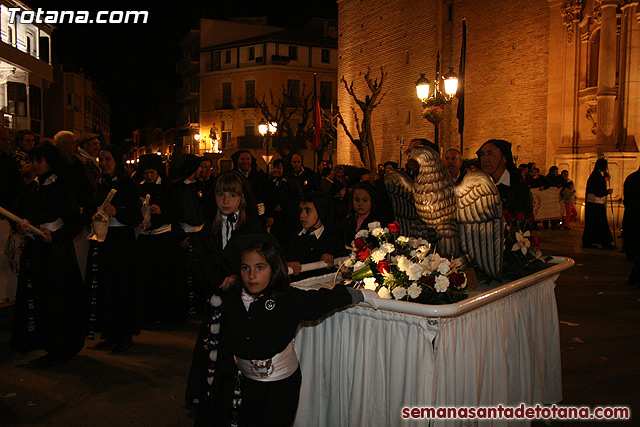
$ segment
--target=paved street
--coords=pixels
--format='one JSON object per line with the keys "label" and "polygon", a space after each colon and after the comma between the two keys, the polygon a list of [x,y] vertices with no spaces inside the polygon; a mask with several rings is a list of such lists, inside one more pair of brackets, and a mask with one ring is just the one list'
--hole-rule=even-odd
{"label": "paved street", "polygon": [[[23,355],[8,351],[11,309],[1,309],[0,314],[0,425],[57,426],[190,426],[192,420],[183,405],[184,387],[198,324],[192,322],[180,328],[145,331],[135,339],[135,346],[122,355],[111,355],[87,348],[69,362],[44,370],[35,370],[19,366],[43,353]],[[605,405],[631,405],[633,412],[640,414],[640,360],[638,356],[640,335],[640,290],[628,288],[626,282],[631,266],[618,251],[584,250],[580,247],[581,228],[579,224],[572,230],[540,230],[544,253],[574,257],[577,266],[561,275],[556,288],[560,321],[576,325],[560,324],[563,372],[563,404],[596,406]],[[584,423],[552,422],[551,425],[585,425]]]}

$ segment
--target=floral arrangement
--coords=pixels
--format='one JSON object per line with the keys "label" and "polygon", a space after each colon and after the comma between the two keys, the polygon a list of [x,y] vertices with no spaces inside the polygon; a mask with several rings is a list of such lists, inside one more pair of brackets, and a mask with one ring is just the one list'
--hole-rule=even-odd
{"label": "floral arrangement", "polygon": [[430,304],[447,304],[459,301],[468,296],[461,290],[467,286],[467,278],[464,272],[459,271],[462,264],[460,260],[454,260],[438,255],[428,242],[422,239],[415,239],[399,235],[400,227],[396,221],[383,228],[377,221],[369,224],[369,230],[362,230],[357,233],[350,247],[351,251],[350,258],[342,264],[341,269],[345,284],[372,290],[378,293],[381,298],[400,300]]}
{"label": "floral arrangement", "polygon": [[425,107],[422,113],[423,117],[432,123],[439,123],[443,118],[444,109],[440,106],[434,105]]}
{"label": "floral arrangement", "polygon": [[511,280],[523,277],[534,273],[547,267],[546,263],[551,257],[543,257],[542,253],[539,247],[540,242],[539,238],[531,236],[531,226],[533,218],[526,219],[524,213],[520,212],[516,214],[515,218],[505,210],[504,215],[506,225],[505,236],[505,243],[503,259],[503,278]]}

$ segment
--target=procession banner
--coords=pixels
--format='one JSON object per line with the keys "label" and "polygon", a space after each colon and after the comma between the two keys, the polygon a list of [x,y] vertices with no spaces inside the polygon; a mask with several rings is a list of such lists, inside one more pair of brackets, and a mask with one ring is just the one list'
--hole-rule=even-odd
{"label": "procession banner", "polygon": [[535,220],[559,219],[564,216],[564,205],[561,200],[560,195],[560,188],[550,188],[545,190],[537,189],[531,189],[533,201],[533,208]]}

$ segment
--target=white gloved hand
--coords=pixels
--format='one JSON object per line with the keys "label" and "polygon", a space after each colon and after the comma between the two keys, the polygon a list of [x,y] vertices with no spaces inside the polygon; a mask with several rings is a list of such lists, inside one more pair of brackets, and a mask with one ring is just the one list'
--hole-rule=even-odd
{"label": "white gloved hand", "polygon": [[363,303],[370,305],[372,308],[377,309],[378,307],[378,299],[380,299],[379,295],[374,291],[369,289],[359,289],[362,294],[364,299]]}

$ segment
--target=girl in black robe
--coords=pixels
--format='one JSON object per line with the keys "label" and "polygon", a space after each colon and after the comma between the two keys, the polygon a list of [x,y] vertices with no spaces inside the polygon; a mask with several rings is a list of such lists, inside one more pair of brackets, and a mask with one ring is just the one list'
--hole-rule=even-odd
{"label": "girl in black robe", "polygon": [[343,243],[348,246],[353,241],[356,234],[359,231],[368,229],[368,225],[373,222],[383,222],[386,220],[379,214],[379,198],[376,188],[368,182],[361,182],[355,185],[351,199],[350,211],[348,216],[343,223],[342,236],[343,234]]}
{"label": "girl in black robe", "polygon": [[141,228],[136,244],[141,271],[140,281],[141,289],[142,319],[144,326],[157,321],[173,325],[182,324],[187,318],[187,299],[186,284],[181,278],[178,261],[180,257],[178,243],[171,229],[177,218],[177,199],[173,185],[165,175],[161,157],[155,154],[147,154],[140,157],[139,170],[144,179],[140,183],[140,194],[143,199],[149,194],[150,222]]}
{"label": "girl in black robe", "polygon": [[[34,226],[43,230],[41,235],[27,234],[21,258],[11,342],[11,347],[22,352],[35,349],[44,349],[48,354],[31,362],[31,366],[44,367],[67,361],[83,348],[86,323],[86,297],[72,239],[81,231],[82,223],[78,208],[71,189],[58,174],[62,164],[59,150],[46,142],[33,150],[33,170],[37,178],[27,185],[20,197],[16,213]],[[26,232],[26,224],[18,224],[18,232]]]}
{"label": "girl in black robe", "polygon": [[[286,253],[287,265],[292,268],[293,272],[292,280],[297,281],[313,276],[328,274],[333,266],[334,257],[347,254],[339,236],[334,230],[331,219],[331,198],[323,193],[313,192],[304,196],[299,205],[299,222],[301,229],[290,241]],[[300,266],[312,262],[323,261],[327,264],[327,268],[308,272],[301,273]]]}
{"label": "girl in black robe", "polygon": [[[100,150],[99,159],[102,175],[97,184],[92,206],[87,213],[96,221],[101,215],[109,220],[107,236],[103,242],[91,241],[86,278],[88,286],[92,291],[90,326],[90,336],[95,331],[101,331],[102,342],[92,348],[97,349],[112,349],[110,353],[115,354],[126,350],[133,345],[132,336],[140,333],[138,277],[135,244],[135,227],[142,223],[141,204],[139,196],[140,189],[125,172],[122,151],[118,146],[108,145]],[[117,190],[114,198],[105,206],[101,206],[112,189]]]}
{"label": "girl in black robe", "polygon": [[223,173],[218,177],[214,186],[214,192],[217,208],[216,217],[212,222],[208,222],[202,232],[202,237],[200,245],[194,249],[194,256],[206,266],[206,273],[209,279],[209,284],[207,294],[208,298],[202,323],[194,351],[192,364],[187,384],[186,399],[187,405],[195,406],[199,409],[207,407],[202,405],[208,398],[207,373],[211,363],[208,339],[214,319],[218,314],[216,310],[210,303],[214,295],[218,296],[223,292],[219,287],[231,280],[234,270],[232,266],[234,250],[238,238],[244,235],[264,234],[264,230],[258,220],[247,213],[247,204],[245,196],[246,185],[244,177],[237,172],[232,171]]}

